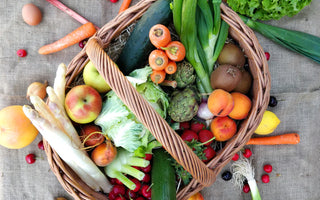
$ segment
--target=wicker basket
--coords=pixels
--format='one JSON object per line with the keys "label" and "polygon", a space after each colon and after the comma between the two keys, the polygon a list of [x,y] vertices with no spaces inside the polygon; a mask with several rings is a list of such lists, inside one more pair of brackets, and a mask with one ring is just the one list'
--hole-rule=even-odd
{"label": "wicker basket", "polygon": [[[234,154],[240,150],[250,138],[260,121],[269,101],[270,85],[270,76],[264,52],[257,40],[252,30],[245,25],[235,12],[234,12],[224,4],[221,4],[221,13],[222,19],[230,25],[230,29],[229,33],[233,39],[237,41],[243,49],[248,59],[249,66],[253,79],[253,84],[251,92],[252,100],[252,109],[247,119],[240,123],[237,134],[232,139],[228,141],[224,148],[218,152],[217,156],[205,165],[170,127],[163,118],[161,118],[133,87],[118,69],[114,63],[103,50],[110,44],[111,40],[115,38],[127,27],[142,16],[143,14],[155,0],[142,0],[116,17],[99,30],[88,42],[86,46],[69,64],[67,74],[67,86],[71,85],[77,75],[81,73],[85,64],[90,59],[115,92],[137,117],[151,132],[159,142],[161,142],[167,151],[188,171],[192,174],[193,180],[185,187],[177,193],[177,199],[186,199],[195,193],[212,184],[216,179],[216,177],[226,164],[230,161]],[[60,158],[45,140],[45,148],[49,163],[52,170],[65,190],[76,199],[107,199],[106,194],[96,192],[86,185]]]}

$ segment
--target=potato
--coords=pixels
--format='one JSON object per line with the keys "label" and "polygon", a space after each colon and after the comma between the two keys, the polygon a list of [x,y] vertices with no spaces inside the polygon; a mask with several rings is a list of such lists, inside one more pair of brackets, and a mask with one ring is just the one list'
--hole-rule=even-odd
{"label": "potato", "polygon": [[226,44],[225,44],[218,58],[218,63],[222,65],[223,64],[228,64],[239,67],[243,67],[246,61],[244,53],[238,46],[232,43],[228,43]]}
{"label": "potato", "polygon": [[237,67],[230,65],[221,65],[215,69],[212,73],[210,79],[211,85],[213,89],[222,89],[229,92],[233,90],[238,84],[241,79],[242,75],[241,71]]}

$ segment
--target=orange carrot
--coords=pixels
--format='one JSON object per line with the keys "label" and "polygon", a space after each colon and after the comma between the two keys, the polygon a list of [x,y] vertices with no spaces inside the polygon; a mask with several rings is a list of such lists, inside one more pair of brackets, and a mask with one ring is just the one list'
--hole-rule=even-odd
{"label": "orange carrot", "polygon": [[177,41],[172,41],[165,47],[160,48],[164,50],[165,50],[166,54],[167,54],[168,58],[174,61],[182,61],[185,57],[186,51],[184,46],[181,42]]}
{"label": "orange carrot", "polygon": [[127,9],[128,8],[129,8],[131,1],[132,0],[123,0],[123,1],[119,9],[119,12],[117,13],[120,13]]}
{"label": "orange carrot", "polygon": [[165,52],[161,50],[154,50],[150,53],[149,58],[149,63],[150,67],[154,70],[164,70],[165,68],[168,64],[168,58]]}
{"label": "orange carrot", "polygon": [[164,70],[158,70],[160,71],[156,70],[153,70],[153,72],[150,76],[151,79],[154,83],[159,84],[163,82],[164,82],[166,74]]}
{"label": "orange carrot", "polygon": [[48,54],[56,52],[78,43],[83,40],[90,37],[95,34],[96,30],[95,26],[90,22],[89,22],[85,24],[76,29],[64,37],[60,39],[55,42],[44,46],[39,49],[38,52],[40,54]]}
{"label": "orange carrot", "polygon": [[174,74],[176,72],[177,68],[176,62],[172,61],[169,61],[169,62],[166,67],[165,70],[166,73],[169,74]]}
{"label": "orange carrot", "polygon": [[296,133],[290,133],[286,134],[280,135],[265,137],[251,138],[247,144],[248,145],[272,145],[289,144],[298,144],[300,141],[300,136]]}
{"label": "orange carrot", "polygon": [[149,38],[151,43],[157,48],[159,48],[167,46],[171,41],[171,37],[170,30],[165,26],[161,24],[157,24],[153,26],[152,26],[149,32]]}

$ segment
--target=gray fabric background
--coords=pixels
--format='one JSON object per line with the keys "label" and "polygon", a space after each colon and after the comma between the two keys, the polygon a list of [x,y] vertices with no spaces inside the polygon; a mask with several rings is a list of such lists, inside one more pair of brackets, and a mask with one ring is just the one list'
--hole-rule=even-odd
{"label": "gray fabric background", "polygon": [[[271,54],[269,65],[272,79],[271,94],[277,97],[280,101],[277,107],[268,109],[277,114],[281,121],[281,123],[273,135],[291,132],[296,132],[300,134],[301,144],[293,146],[265,146],[251,147],[253,154],[253,163],[256,170],[256,176],[262,199],[267,200],[320,200],[320,179],[318,167],[320,163],[320,149],[318,144],[320,140],[319,128],[320,92],[320,65],[308,59],[287,50],[256,34],[263,48]],[[31,82],[48,80],[50,85],[52,85],[56,69],[59,63],[63,62],[67,64],[81,49],[76,45],[55,54],[43,56],[37,53],[38,48],[63,36],[78,27],[79,23],[44,0],[24,0],[18,1],[2,0],[0,4],[0,78],[1,82],[0,89],[0,109],[6,106],[18,104],[19,105],[29,104],[25,97],[27,87]],[[41,139],[40,134],[35,141],[27,147],[17,150],[10,150],[0,146],[0,200],[27,200],[35,199],[39,200],[50,199],[60,196],[71,198],[63,189],[51,171],[46,159],[45,153],[37,148],[37,144]],[[114,4],[106,0],[74,0],[63,2],[89,20],[101,27],[116,15],[121,2]],[[315,35],[320,36],[320,0],[315,0],[295,17],[269,22],[274,25],[307,32]],[[203,190],[205,200],[230,200],[251,199],[250,194],[244,194],[230,183],[222,180],[219,176],[212,186]],[[22,6],[30,1],[39,7],[43,13],[43,21],[37,26],[29,26],[23,22],[21,14]],[[260,177],[263,173],[263,166],[266,162],[273,165],[274,171],[271,175],[271,180],[269,184],[261,184]],[[39,158],[34,165],[28,165],[23,158],[29,153],[35,153]],[[24,58],[16,57],[16,51],[21,48],[28,50],[28,56]]]}

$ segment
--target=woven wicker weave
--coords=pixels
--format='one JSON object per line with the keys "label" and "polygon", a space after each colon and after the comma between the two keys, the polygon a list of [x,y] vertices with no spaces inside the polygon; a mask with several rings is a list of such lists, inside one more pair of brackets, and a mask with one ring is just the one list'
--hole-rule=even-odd
{"label": "woven wicker weave", "polygon": [[[221,13],[222,19],[230,25],[230,34],[232,38],[238,42],[248,58],[249,67],[253,78],[253,84],[251,92],[252,100],[252,109],[247,119],[241,122],[237,133],[225,146],[222,150],[218,152],[217,156],[206,165],[199,159],[166,122],[142,97],[131,85],[119,70],[103,49],[107,47],[113,39],[117,37],[124,29],[142,16],[143,14],[155,0],[142,0],[116,17],[98,31],[88,42],[86,46],[69,64],[67,74],[67,86],[71,85],[77,75],[81,73],[84,66],[90,59],[101,74],[120,98],[137,117],[151,132],[159,142],[161,142],[167,151],[188,171],[193,175],[193,181],[177,193],[177,199],[186,199],[191,195],[207,186],[211,185],[215,181],[216,177],[225,165],[230,161],[234,154],[240,150],[250,138],[260,121],[269,101],[270,85],[270,77],[266,60],[265,55],[252,30],[247,27],[241,20],[238,15],[225,5],[221,3]],[[77,175],[63,162],[45,140],[45,148],[49,163],[52,170],[65,190],[76,199],[107,199],[105,194],[94,191],[81,181]]]}

